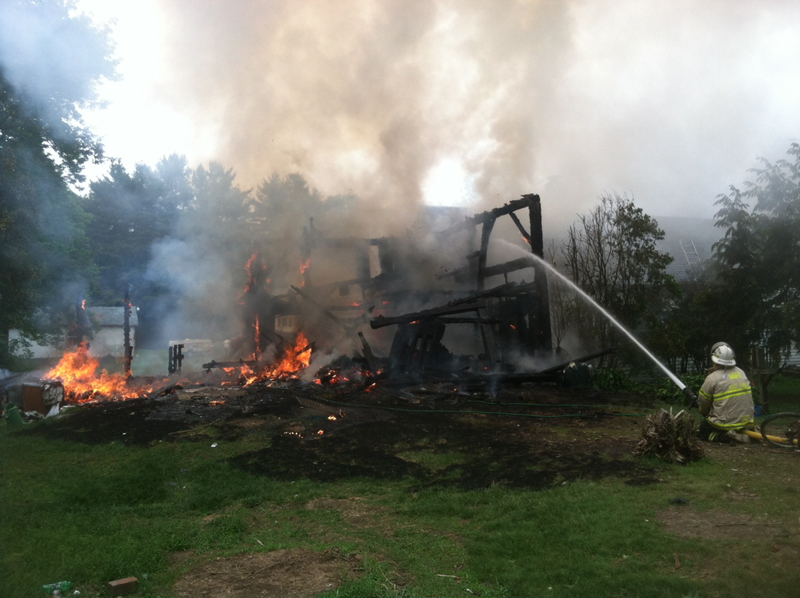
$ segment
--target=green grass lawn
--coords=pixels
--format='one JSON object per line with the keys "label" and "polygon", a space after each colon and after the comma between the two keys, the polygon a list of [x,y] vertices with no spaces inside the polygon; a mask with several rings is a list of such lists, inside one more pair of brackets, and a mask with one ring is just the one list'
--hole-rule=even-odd
{"label": "green grass lawn", "polygon": [[[217,558],[289,548],[334,552],[360,560],[360,574],[322,595],[328,597],[623,597],[779,597],[795,595],[800,584],[798,523],[800,455],[759,446],[713,446],[704,460],[684,467],[648,461],[658,479],[649,485],[628,485],[618,478],[558,483],[538,492],[497,485],[471,492],[450,487],[421,489],[418,479],[353,478],[324,483],[301,479],[281,481],[233,467],[231,457],[271,446],[270,434],[250,434],[212,448],[213,435],[188,435],[138,448],[118,442],[97,445],[51,440],[0,425],[0,498],[2,502],[0,596],[12,598],[43,596],[40,585],[69,579],[85,598],[101,595],[106,581],[135,575],[141,581],[138,596],[169,598],[174,583],[195,565]],[[470,458],[470,454],[450,453],[431,441],[431,453],[397,446],[398,456],[440,470]],[[609,429],[569,429],[570,438],[584,433],[586,443],[599,434],[636,435],[640,421],[630,417]]]}

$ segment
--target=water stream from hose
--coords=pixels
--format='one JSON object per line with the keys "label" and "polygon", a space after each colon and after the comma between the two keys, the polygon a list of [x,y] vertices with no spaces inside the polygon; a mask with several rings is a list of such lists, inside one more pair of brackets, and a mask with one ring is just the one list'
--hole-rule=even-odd
{"label": "water stream from hose", "polygon": [[671,371],[662,363],[629,331],[605,309],[571,280],[559,272],[551,265],[543,259],[533,254],[527,254],[533,259],[547,268],[549,272],[553,274],[572,288],[581,296],[601,313],[636,345],[682,390],[687,386]]}

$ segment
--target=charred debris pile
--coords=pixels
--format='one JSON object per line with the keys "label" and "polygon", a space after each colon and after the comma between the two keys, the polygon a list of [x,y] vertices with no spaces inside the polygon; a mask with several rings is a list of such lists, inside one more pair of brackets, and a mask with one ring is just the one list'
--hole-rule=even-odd
{"label": "charred debris pile", "polygon": [[[168,378],[144,380],[130,375],[131,350],[126,346],[126,393],[112,391],[113,399],[163,395],[177,388],[237,386],[250,388],[304,385],[308,391],[320,387],[335,392],[375,391],[414,401],[415,390],[430,394],[483,390],[495,397],[501,387],[529,383],[561,383],[566,366],[598,358],[602,353],[569,359],[553,350],[546,269],[532,256],[543,257],[542,213],[539,195],[529,194],[495,209],[473,215],[439,230],[430,230],[418,243],[391,237],[365,239],[328,236],[310,220],[293,259],[274,259],[283,253],[266,249],[253,253],[246,267],[249,278],[235,308],[240,315],[240,333],[225,342],[224,353],[203,364],[202,376],[182,374],[183,344],[169,346]],[[493,230],[500,219],[507,219],[525,242],[524,250],[516,244],[516,258],[489,265],[488,256]],[[59,377],[74,403],[111,397],[99,389],[73,386],[63,373]]]}

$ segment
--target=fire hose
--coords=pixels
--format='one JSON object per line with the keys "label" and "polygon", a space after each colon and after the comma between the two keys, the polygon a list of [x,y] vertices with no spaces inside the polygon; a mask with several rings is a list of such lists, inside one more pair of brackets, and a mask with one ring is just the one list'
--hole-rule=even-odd
{"label": "fire hose", "polygon": [[688,409],[699,408],[699,403],[698,398],[692,390],[688,386],[684,385],[682,391],[689,401]]}

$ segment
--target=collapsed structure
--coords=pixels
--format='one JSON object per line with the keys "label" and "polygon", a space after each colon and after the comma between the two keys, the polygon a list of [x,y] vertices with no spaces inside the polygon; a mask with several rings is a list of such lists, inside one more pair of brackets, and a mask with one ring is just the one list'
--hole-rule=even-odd
{"label": "collapsed structure", "polygon": [[[420,273],[431,274],[431,252],[419,251],[395,238],[360,239],[325,236],[312,219],[303,232],[300,270],[303,282],[281,295],[270,292],[275,270],[256,252],[247,265],[248,281],[241,298],[243,318],[249,325],[250,335],[245,334],[235,341],[236,359],[205,363],[205,369],[245,367],[254,368],[265,354],[281,356],[301,333],[313,341],[308,351],[340,352],[342,347],[358,347],[366,372],[374,378],[380,375],[395,382],[440,376],[503,375],[522,373],[513,365],[522,356],[538,359],[540,363],[553,365],[547,275],[541,261],[543,257],[542,211],[539,195],[527,194],[498,208],[468,217],[441,230],[430,231],[439,253],[446,246],[449,257],[461,261],[434,276],[420,277]],[[523,256],[497,264],[488,265],[489,243],[497,221],[508,216],[529,249]],[[324,262],[338,253],[338,263],[350,260],[353,277],[331,280]],[[509,281],[509,274],[525,270],[532,274],[532,281]],[[452,344],[478,348],[477,354],[458,354]],[[519,214],[529,223],[527,230]]]}
{"label": "collapsed structure", "polygon": [[[539,195],[529,194],[496,208],[441,227],[423,227],[424,242],[408,242],[392,237],[375,238],[329,237],[310,218],[296,253],[301,261],[294,270],[285,246],[254,252],[246,265],[248,280],[238,299],[241,332],[225,342],[225,353],[203,364],[203,378],[190,380],[181,374],[185,341],[169,346],[167,377],[160,380],[131,376],[132,352],[127,341],[122,374],[95,373],[98,366],[84,348],[66,356],[45,378],[62,380],[70,400],[81,403],[99,398],[133,398],[161,391],[183,378],[182,385],[250,385],[300,379],[325,385],[352,383],[367,388],[380,384],[397,388],[426,381],[462,386],[477,383],[496,390],[498,384],[559,379],[570,362],[589,361],[601,353],[557,364],[552,345],[548,283],[543,258],[542,210]],[[488,256],[495,225],[502,220],[511,223],[526,247],[496,239],[493,247],[503,246],[513,257],[491,265]]]}

